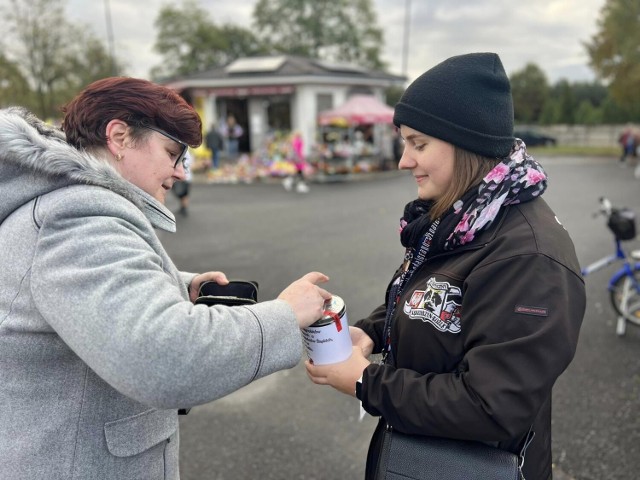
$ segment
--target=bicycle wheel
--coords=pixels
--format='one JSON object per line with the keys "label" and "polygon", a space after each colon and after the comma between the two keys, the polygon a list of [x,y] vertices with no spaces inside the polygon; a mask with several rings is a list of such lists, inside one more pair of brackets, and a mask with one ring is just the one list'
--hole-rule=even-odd
{"label": "bicycle wheel", "polygon": [[612,286],[610,292],[610,297],[611,303],[618,315],[622,316],[629,322],[640,327],[640,293],[637,288],[640,283],[640,269],[636,265],[633,272],[633,277],[626,275],[621,276]]}

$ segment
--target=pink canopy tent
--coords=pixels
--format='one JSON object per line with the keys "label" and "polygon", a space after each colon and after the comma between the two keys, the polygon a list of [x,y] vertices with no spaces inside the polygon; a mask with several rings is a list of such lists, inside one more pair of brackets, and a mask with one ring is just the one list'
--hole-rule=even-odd
{"label": "pink canopy tent", "polygon": [[324,111],[319,114],[318,121],[321,126],[333,125],[352,126],[366,124],[392,123],[394,109],[381,102],[371,95],[354,95],[348,99],[346,103],[334,109]]}

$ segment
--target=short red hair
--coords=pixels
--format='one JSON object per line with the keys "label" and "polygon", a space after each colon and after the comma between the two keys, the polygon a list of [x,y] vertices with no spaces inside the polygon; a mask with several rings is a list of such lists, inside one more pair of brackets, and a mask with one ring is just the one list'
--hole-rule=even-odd
{"label": "short red hair", "polygon": [[125,122],[132,128],[134,137],[142,137],[143,126],[154,126],[174,136],[192,147],[198,147],[202,142],[202,126],[200,116],[184,99],[173,90],[146,80],[127,77],[110,77],[93,82],[62,108],[64,116],[62,124],[68,143],[79,149],[106,146],[106,126],[111,120],[118,119]]}

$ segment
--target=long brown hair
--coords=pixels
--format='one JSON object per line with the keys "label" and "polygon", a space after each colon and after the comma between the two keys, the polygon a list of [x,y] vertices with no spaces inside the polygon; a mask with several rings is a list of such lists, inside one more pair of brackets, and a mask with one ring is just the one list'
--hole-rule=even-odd
{"label": "long brown hair", "polygon": [[484,157],[478,154],[473,153],[458,147],[454,145],[454,172],[452,182],[448,190],[439,199],[435,201],[429,212],[430,217],[433,220],[441,216],[473,186],[479,184],[484,177],[501,161],[500,159]]}

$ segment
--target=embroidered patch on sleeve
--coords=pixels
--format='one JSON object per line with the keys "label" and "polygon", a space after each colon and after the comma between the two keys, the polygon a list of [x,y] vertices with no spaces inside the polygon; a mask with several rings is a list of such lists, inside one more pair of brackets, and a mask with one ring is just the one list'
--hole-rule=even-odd
{"label": "embroidered patch on sleeve", "polygon": [[516,305],[515,309],[515,313],[537,316],[544,316],[544,317],[548,316],[548,309],[545,307],[537,307],[520,305]]}

